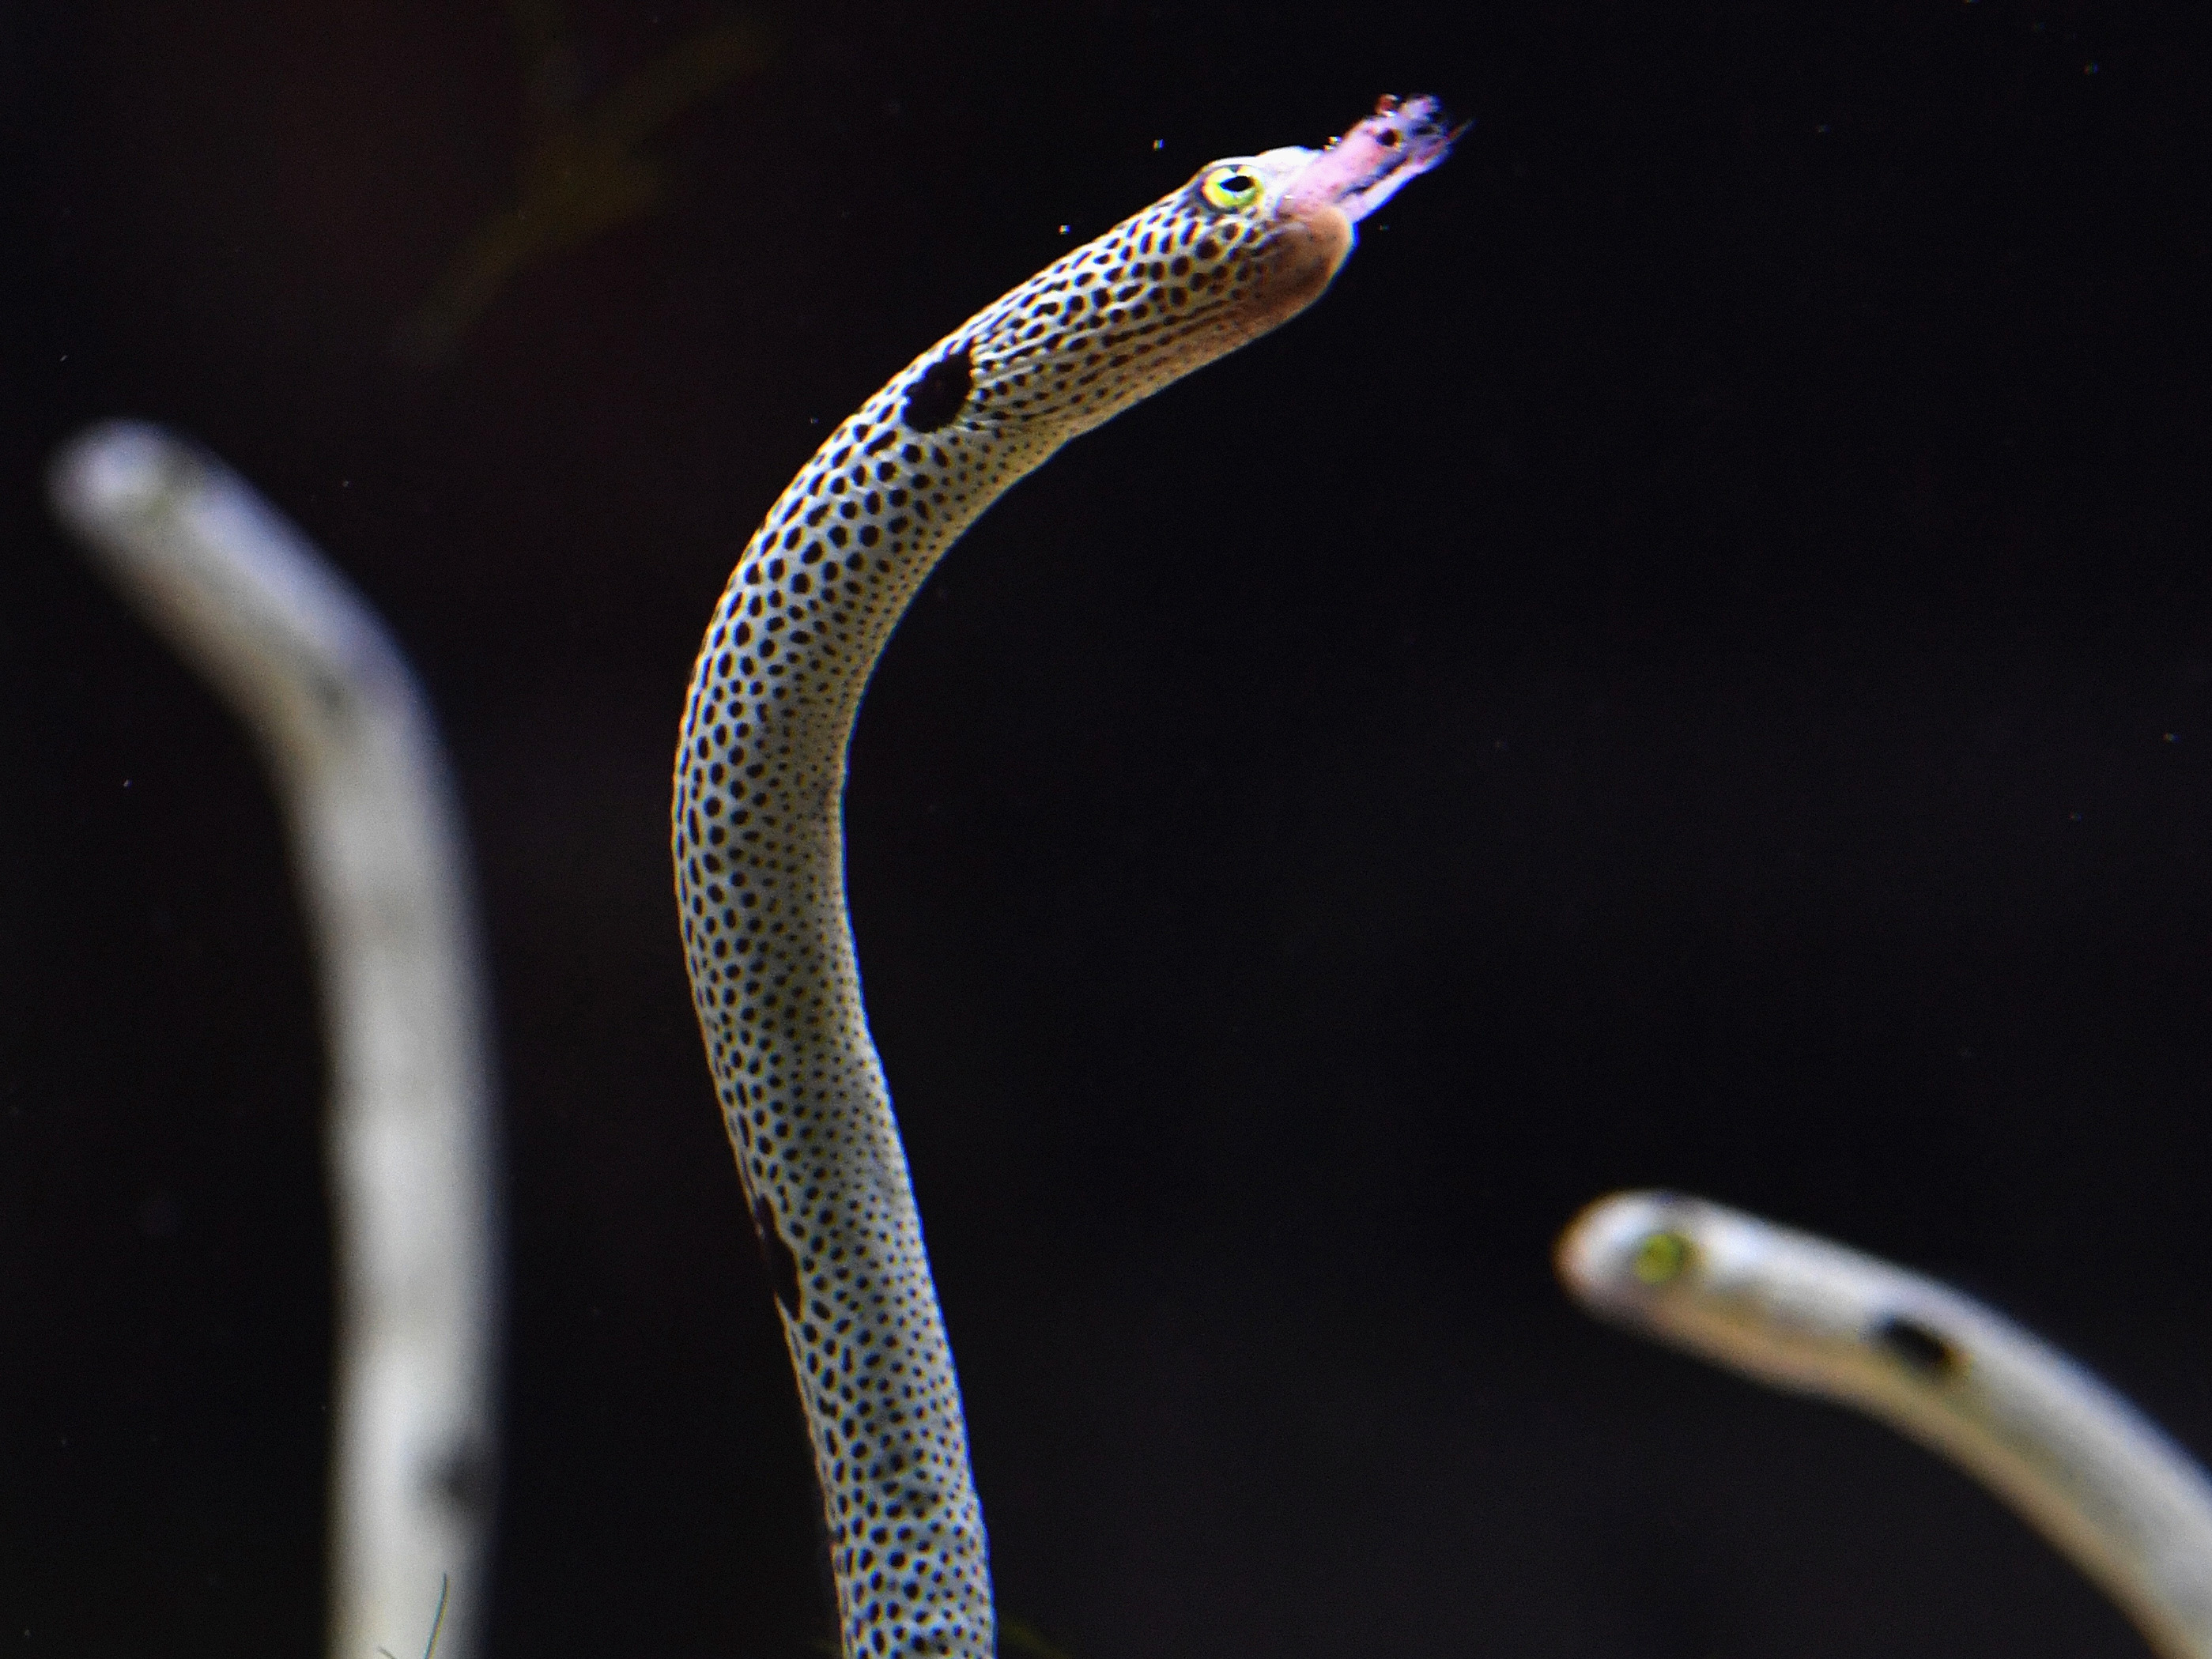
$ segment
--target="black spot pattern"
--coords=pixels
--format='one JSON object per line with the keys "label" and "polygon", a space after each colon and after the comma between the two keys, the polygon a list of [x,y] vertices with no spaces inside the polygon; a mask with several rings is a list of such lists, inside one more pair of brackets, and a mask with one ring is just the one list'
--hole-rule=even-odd
{"label": "black spot pattern", "polygon": [[817,1461],[847,1656],[949,1655],[991,1659],[994,1643],[983,1525],[971,1478],[957,1387],[889,1097],[864,1016],[844,899],[841,813],[847,744],[865,684],[898,617],[939,556],[1001,492],[1071,437],[1282,320],[1311,293],[1287,306],[1271,204],[1227,216],[1204,204],[1194,181],[1023,283],[921,357],[836,429],[778,501],[742,556],[707,633],[690,688],[677,763],[673,843],[687,966],[726,1122],[769,1261]]}

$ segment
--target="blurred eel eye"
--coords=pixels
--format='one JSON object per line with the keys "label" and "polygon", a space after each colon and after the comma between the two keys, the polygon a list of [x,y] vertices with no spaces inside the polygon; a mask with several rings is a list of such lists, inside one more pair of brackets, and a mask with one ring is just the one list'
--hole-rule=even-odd
{"label": "blurred eel eye", "polygon": [[1228,164],[1212,169],[1206,174],[1200,184],[1200,192],[1206,204],[1224,212],[1240,211],[1256,204],[1263,191],[1260,178],[1247,167],[1237,164]]}
{"label": "blurred eel eye", "polygon": [[1649,1286],[1661,1286],[1677,1279],[1689,1267],[1692,1251],[1689,1240],[1678,1232],[1662,1231],[1649,1234],[1638,1244],[1632,1259],[1632,1270],[1638,1281]]}

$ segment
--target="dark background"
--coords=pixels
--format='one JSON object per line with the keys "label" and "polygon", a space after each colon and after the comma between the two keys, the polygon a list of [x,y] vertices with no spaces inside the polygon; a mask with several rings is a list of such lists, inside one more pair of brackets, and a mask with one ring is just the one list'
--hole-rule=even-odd
{"label": "dark background", "polygon": [[1435,91],[1480,122],[1449,166],[1395,201],[1316,311],[1072,447],[993,511],[924,592],[870,692],[847,802],[857,934],[962,1368],[1003,1610],[1083,1659],[1415,1653],[1674,1656],[2142,1653],[2124,1621],[1990,1498],[1887,1432],[1587,1325],[1548,1279],[1549,1241],[1580,1203],[1619,1184],[1673,1183],[1839,1236],[1959,1280],[2079,1352],[2201,1452],[2212,1452],[2212,587],[2207,489],[2208,64],[2179,4],[1918,3],[830,4],[763,13],[775,46],[653,137],[660,207],[532,262],[434,362],[393,346],[471,230],[515,198],[533,52],[540,110],[582,111],[727,14],[580,0],[517,21],[492,3],[51,3],[0,8],[0,1657],[316,1652],[330,1325],[313,987],[272,801],[240,731],[58,538],[40,495],[44,457],[82,422],[132,413],[195,434],[295,517],[390,617],[441,710],[477,837],[503,1045],[514,1243],[505,1516],[491,1623],[495,1655],[815,1659],[831,1626],[805,1446],[687,1002],[665,866],[667,763],[692,650],[738,547],[821,434],[915,354],[1008,286],[1223,154],[1323,138],[1387,89]]}

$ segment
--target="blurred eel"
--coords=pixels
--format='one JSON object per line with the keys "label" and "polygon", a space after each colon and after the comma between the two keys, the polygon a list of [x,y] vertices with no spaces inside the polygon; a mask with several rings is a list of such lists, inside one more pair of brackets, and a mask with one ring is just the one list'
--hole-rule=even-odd
{"label": "blurred eel", "polygon": [[318,965],[331,1087],[325,1136],[337,1237],[337,1408],[333,1455],[329,1650],[333,1659],[368,1659],[381,1647],[411,1653],[440,1620],[444,1659],[471,1659],[479,1645],[496,1453],[501,1235],[490,1053],[464,825],[430,712],[410,669],[376,616],[305,538],[229,469],[159,428],[117,422],[87,431],[59,453],[51,475],[52,501],[106,577],[227,700],[256,737],[281,799]]}
{"label": "blurred eel", "polygon": [[2190,1457],[2134,1407],[2065,1354],[1959,1291],[1889,1263],[1708,1201],[1663,1193],[1625,1193],[1598,1200],[1570,1225],[1556,1249],[1560,1278],[1587,1309],[1607,1320],[1780,1389],[1825,1396],[1863,1410],[1949,1459],[1998,1494],[2119,1605],[2165,1659],[2212,1659],[2212,1482]]}

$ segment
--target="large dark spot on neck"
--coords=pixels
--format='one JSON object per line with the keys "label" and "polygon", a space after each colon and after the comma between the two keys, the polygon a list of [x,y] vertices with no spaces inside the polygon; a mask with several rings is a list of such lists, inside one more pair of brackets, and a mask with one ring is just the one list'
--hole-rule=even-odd
{"label": "large dark spot on neck", "polygon": [[799,1308],[799,1289],[798,1265],[794,1253],[781,1234],[772,1205],[764,1198],[755,1200],[752,1217],[757,1234],[769,1274],[775,1296],[787,1316],[796,1319]]}
{"label": "large dark spot on neck", "polygon": [[429,1486],[449,1508],[466,1512],[482,1511],[489,1505],[495,1485],[494,1472],[486,1449],[471,1439],[465,1439],[448,1449],[443,1456],[434,1461],[425,1471]]}
{"label": "large dark spot on neck", "polygon": [[933,432],[951,423],[964,405],[973,387],[971,357],[968,348],[963,347],[930,365],[911,388],[902,410],[902,421],[915,432]]}
{"label": "large dark spot on neck", "polygon": [[1937,1381],[1953,1376],[1962,1368],[1962,1357],[1947,1339],[1923,1323],[1904,1316],[1890,1316],[1878,1323],[1871,1333],[1875,1342],[1914,1370]]}

